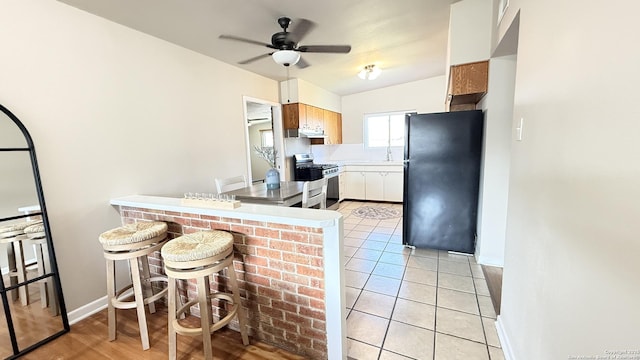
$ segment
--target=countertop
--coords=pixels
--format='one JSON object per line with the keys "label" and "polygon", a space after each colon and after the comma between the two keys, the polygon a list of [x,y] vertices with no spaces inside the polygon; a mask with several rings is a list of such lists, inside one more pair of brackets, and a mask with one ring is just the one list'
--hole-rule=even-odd
{"label": "countertop", "polygon": [[224,194],[230,194],[235,195],[238,200],[248,199],[268,201],[271,202],[283,202],[287,200],[301,195],[303,191],[304,181],[285,181],[280,183],[280,188],[276,189],[267,189],[266,183],[260,183],[247,187],[227,192]]}
{"label": "countertop", "polygon": [[334,162],[342,166],[350,166],[348,165],[357,166],[403,166],[403,160],[394,160],[390,161],[378,160],[343,160]]}
{"label": "countertop", "polygon": [[187,213],[198,214],[243,219],[258,221],[278,222],[284,224],[306,226],[318,228],[323,228],[337,226],[338,222],[342,217],[341,213],[331,210],[309,209],[256,204],[242,203],[240,207],[231,210],[223,209],[202,208],[182,205],[180,198],[140,195],[130,195],[109,200],[111,205],[142,208]]}

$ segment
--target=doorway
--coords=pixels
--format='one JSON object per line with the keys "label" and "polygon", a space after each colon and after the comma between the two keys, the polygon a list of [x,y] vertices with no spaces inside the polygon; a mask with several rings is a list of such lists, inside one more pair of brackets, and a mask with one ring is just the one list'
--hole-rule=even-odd
{"label": "doorway", "polygon": [[284,179],[283,174],[284,164],[283,160],[284,146],[282,131],[282,127],[281,104],[245,96],[243,97],[245,130],[248,168],[247,172],[247,176],[249,183],[258,183],[264,181],[266,172],[271,166],[268,161],[259,156],[257,149],[264,149],[271,148],[275,150],[276,156],[275,162],[276,168],[280,173],[280,178]]}

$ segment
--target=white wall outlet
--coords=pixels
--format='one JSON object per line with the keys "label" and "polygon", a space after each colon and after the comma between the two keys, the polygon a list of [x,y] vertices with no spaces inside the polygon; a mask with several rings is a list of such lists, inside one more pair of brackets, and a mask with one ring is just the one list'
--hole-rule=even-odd
{"label": "white wall outlet", "polygon": [[516,128],[516,141],[522,141],[523,133],[523,126],[524,118],[520,118],[518,126]]}

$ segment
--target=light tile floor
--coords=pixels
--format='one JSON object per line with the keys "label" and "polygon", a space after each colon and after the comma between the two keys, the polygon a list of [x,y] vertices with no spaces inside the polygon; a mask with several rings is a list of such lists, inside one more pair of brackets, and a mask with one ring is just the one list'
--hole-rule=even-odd
{"label": "light tile floor", "polygon": [[447,360],[451,359],[480,360],[495,360],[504,359],[495,327],[495,314],[481,268],[472,257],[453,254],[439,250],[405,248],[402,244],[402,218],[383,220],[364,219],[351,214],[359,206],[386,206],[402,210],[402,204],[344,201],[339,210],[344,216],[344,240],[347,319],[348,357],[352,359],[369,359],[392,360],[412,359]]}

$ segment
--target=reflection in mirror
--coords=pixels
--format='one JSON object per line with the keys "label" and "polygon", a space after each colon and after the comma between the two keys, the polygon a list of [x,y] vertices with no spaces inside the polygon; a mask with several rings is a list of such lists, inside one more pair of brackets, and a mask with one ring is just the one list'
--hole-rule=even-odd
{"label": "reflection in mirror", "polygon": [[0,280],[0,295],[2,302],[0,317],[0,358],[13,358],[23,354],[69,331],[68,321],[64,304],[50,231],[33,144],[27,131],[19,120],[0,104],[0,164],[3,170],[0,174],[0,265],[2,276]]}
{"label": "reflection in mirror", "polygon": [[270,169],[269,163],[262,159],[255,150],[256,147],[274,147],[273,119],[271,106],[267,104],[263,104],[255,102],[246,101],[246,123],[248,135],[249,146],[248,150],[250,154],[250,172],[249,176],[253,183],[264,181],[266,172]]}
{"label": "reflection in mirror", "polygon": [[0,152],[0,163],[2,167],[0,174],[0,205],[0,218],[5,218],[24,214],[18,210],[23,207],[38,204],[38,198],[34,180],[29,152],[25,151],[14,151],[10,152]]}
{"label": "reflection in mirror", "polygon": [[48,337],[63,330],[62,320],[60,316],[52,316],[47,307],[43,308],[42,303],[41,294],[36,284],[24,285],[21,287],[28,287],[30,300],[29,305],[23,307],[19,301],[14,301],[10,302],[11,315],[19,349],[25,349]]}

